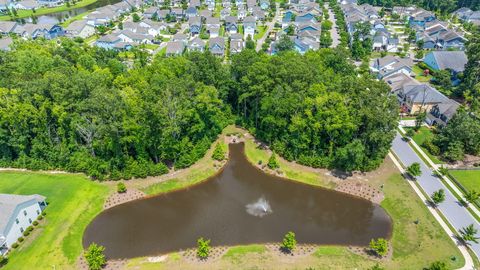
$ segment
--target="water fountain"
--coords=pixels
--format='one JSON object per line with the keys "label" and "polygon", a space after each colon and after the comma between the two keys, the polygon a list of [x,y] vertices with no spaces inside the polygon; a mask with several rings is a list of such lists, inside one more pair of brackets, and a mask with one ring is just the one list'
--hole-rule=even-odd
{"label": "water fountain", "polygon": [[269,203],[268,202],[264,197],[260,197],[256,202],[249,204],[246,205],[246,211],[251,215],[259,217],[262,217],[268,214],[272,213],[272,210]]}

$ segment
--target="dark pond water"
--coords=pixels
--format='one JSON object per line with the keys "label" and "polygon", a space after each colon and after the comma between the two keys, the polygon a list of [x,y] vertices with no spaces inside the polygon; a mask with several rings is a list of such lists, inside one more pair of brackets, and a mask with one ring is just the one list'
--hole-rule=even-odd
{"label": "dark pond water", "polygon": [[313,187],[265,174],[250,164],[243,153],[243,144],[231,144],[230,149],[230,160],[222,172],[203,183],[188,189],[135,201],[114,207],[103,212],[92,221],[85,231],[83,243],[86,248],[93,241],[106,247],[106,255],[110,258],[127,258],[150,255],[155,255],[195,247],[197,238],[202,237],[211,239],[211,245],[231,245],[272,242],[279,242],[287,231],[295,231],[299,243],[354,245],[367,245],[372,238],[382,237],[389,238],[391,233],[391,219],[381,207],[370,202],[330,190]]}
{"label": "dark pond water", "polygon": [[[117,3],[123,0],[99,0],[91,4],[83,7],[61,12],[51,13],[46,15],[36,16],[39,23],[59,23],[64,21],[70,18],[85,12],[93,10],[97,8]],[[31,22],[31,18],[26,18],[26,21]]]}

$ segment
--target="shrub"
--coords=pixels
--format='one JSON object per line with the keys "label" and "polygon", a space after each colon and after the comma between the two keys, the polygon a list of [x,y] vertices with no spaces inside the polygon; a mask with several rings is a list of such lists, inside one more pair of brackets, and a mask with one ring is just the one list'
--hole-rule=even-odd
{"label": "shrub", "polygon": [[88,266],[90,270],[99,270],[103,268],[103,267],[106,263],[106,259],[104,253],[103,253],[105,249],[104,247],[96,244],[97,243],[91,243],[84,255],[84,256],[87,262]]}
{"label": "shrub", "polygon": [[224,145],[220,143],[217,143],[215,147],[214,151],[212,155],[212,157],[214,160],[221,161],[225,159],[225,154],[226,152],[224,148]]}
{"label": "shrub", "polygon": [[36,220],[31,223],[35,226],[37,226],[39,224],[38,221],[36,221]]}
{"label": "shrub", "polygon": [[46,216],[47,212],[46,214],[46,211],[43,211],[42,214],[44,216]]}
{"label": "shrub", "polygon": [[288,252],[291,252],[295,247],[297,242],[295,237],[295,233],[290,231],[284,236],[281,247],[284,250]]}
{"label": "shrub", "polygon": [[29,235],[31,233],[27,230],[23,232],[23,236],[25,236],[25,237]]}
{"label": "shrub", "polygon": [[406,133],[406,137],[407,136],[411,138],[416,134],[414,130],[412,129],[408,129]]}
{"label": "shrub", "polygon": [[384,256],[387,254],[388,250],[388,241],[383,238],[378,238],[377,240],[373,239],[371,240],[370,245],[369,245],[372,250],[373,251],[379,256]]}
{"label": "shrub", "polygon": [[0,268],[8,263],[8,257],[3,255],[0,255]]}
{"label": "shrub", "polygon": [[203,259],[207,258],[209,256],[210,248],[211,250],[210,244],[210,240],[207,240],[202,237],[197,240],[197,247],[198,245],[197,252],[197,256]]}
{"label": "shrub", "polygon": [[273,169],[277,169],[279,168],[279,164],[277,160],[275,152],[273,152],[268,161],[267,165],[269,168],[275,170]]}
{"label": "shrub", "polygon": [[32,227],[34,226],[29,226],[28,228],[27,226],[27,230],[31,232],[31,230],[32,232],[34,228]]}
{"label": "shrub", "polygon": [[128,190],[127,189],[124,183],[123,182],[119,182],[117,185],[117,192],[120,193],[124,193]]}
{"label": "shrub", "polygon": [[427,149],[430,154],[437,156],[440,154],[440,148],[436,145],[430,140],[426,140],[423,144],[422,146]]}
{"label": "shrub", "polygon": [[437,205],[445,200],[445,191],[442,189],[439,190],[434,192],[431,196],[431,198],[434,204]]}
{"label": "shrub", "polygon": [[13,243],[11,247],[15,249],[19,246],[19,244],[15,242],[16,243]]}
{"label": "shrub", "polygon": [[414,178],[418,176],[421,176],[422,172],[421,171],[420,164],[416,162],[407,167],[407,173]]}
{"label": "shrub", "polygon": [[24,241],[24,238],[22,237],[20,237],[16,240],[20,243]]}
{"label": "shrub", "polygon": [[37,220],[42,220],[43,218],[42,214],[41,216],[40,214],[37,218]]}

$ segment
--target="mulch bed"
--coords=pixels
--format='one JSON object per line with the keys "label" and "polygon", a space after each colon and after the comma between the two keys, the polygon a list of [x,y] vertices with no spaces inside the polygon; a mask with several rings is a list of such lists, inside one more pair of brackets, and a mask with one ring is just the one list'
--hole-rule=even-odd
{"label": "mulch bed", "polygon": [[[126,264],[127,261],[124,259],[120,260],[108,260],[107,263],[102,269],[107,270],[114,270],[123,269]],[[79,258],[78,263],[78,269],[83,270],[87,270],[89,269],[87,263],[83,255]]]}
{"label": "mulch bed", "polygon": [[390,261],[393,255],[393,250],[390,243],[389,242],[388,251],[386,255],[382,257],[375,254],[367,247],[351,246],[348,247],[348,250],[367,259],[379,261]]}
{"label": "mulch bed", "polygon": [[219,247],[212,247],[211,249],[208,257],[204,259],[199,258],[197,255],[197,249],[188,249],[182,252],[181,253],[182,257],[187,261],[193,263],[206,263],[218,260],[228,251],[229,247],[221,246],[217,246]]}
{"label": "mulch bed", "polygon": [[379,190],[375,188],[370,186],[369,184],[354,180],[346,180],[338,183],[335,190],[349,194],[355,196],[363,198],[378,204],[384,199],[383,193]]}
{"label": "mulch bed", "polygon": [[310,255],[314,253],[317,249],[319,245],[307,244],[297,244],[295,248],[292,252],[284,252],[281,248],[281,244],[279,243],[271,243],[265,245],[270,252],[275,255],[280,257],[291,258],[305,257]]}
{"label": "mulch bed", "polygon": [[125,193],[118,193],[116,192],[109,196],[106,201],[104,205],[104,209],[107,209],[115,206],[121,204],[138,199],[145,197],[145,193],[133,188],[129,188]]}

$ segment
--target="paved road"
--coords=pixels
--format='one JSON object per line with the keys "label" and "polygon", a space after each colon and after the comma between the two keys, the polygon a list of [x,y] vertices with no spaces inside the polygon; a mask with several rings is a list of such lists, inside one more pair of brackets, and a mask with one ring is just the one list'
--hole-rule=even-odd
{"label": "paved road", "polygon": [[279,3],[276,3],[276,12],[274,17],[272,20],[272,21],[266,23],[267,27],[265,34],[256,42],[256,50],[257,52],[261,50],[262,48],[262,46],[269,34],[274,27],[275,22],[279,21],[281,17],[280,8]]}
{"label": "paved road", "polygon": [[[429,195],[440,189],[444,189],[446,196],[445,201],[439,204],[438,208],[443,214],[454,228],[458,231],[462,228],[472,224],[480,231],[480,225],[468,211],[465,207],[461,206],[456,198],[450,191],[437,177],[433,176],[433,172],[423,161],[410,146],[407,142],[403,141],[401,135],[397,133],[397,135],[393,142],[392,149],[400,160],[406,167],[417,161],[421,165],[422,176],[417,177],[417,182],[425,192]],[[479,259],[480,257],[480,244],[472,243],[471,248]]]}
{"label": "paved road", "polygon": [[338,32],[336,20],[335,15],[331,9],[330,8],[328,4],[325,4],[326,9],[327,8],[329,16],[329,20],[333,23],[331,31],[332,45],[330,46],[334,48],[337,47],[339,45],[340,41],[340,37]]}

